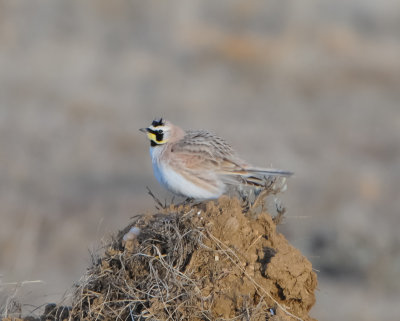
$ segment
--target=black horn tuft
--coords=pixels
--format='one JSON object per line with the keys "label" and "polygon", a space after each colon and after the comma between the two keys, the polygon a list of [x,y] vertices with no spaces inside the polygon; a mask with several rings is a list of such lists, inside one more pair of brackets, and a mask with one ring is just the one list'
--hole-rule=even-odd
{"label": "black horn tuft", "polygon": [[153,119],[152,126],[154,127],[163,126],[165,123],[161,117],[159,120],[155,119],[154,121]]}

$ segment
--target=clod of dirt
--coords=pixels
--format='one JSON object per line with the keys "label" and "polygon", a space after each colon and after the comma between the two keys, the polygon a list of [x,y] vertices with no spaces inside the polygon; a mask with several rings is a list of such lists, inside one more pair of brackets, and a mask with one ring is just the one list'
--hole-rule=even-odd
{"label": "clod of dirt", "polygon": [[[312,320],[308,314],[315,301],[314,291],[317,285],[317,279],[310,262],[288,243],[284,236],[277,233],[275,224],[269,214],[264,212],[257,214],[244,208],[239,200],[223,197],[216,202],[201,203],[197,205],[171,206],[160,213],[138,217],[118,235],[105,252],[104,256],[94,262],[75,294],[70,316],[72,320],[280,320]],[[139,233],[124,238],[134,226]]]}

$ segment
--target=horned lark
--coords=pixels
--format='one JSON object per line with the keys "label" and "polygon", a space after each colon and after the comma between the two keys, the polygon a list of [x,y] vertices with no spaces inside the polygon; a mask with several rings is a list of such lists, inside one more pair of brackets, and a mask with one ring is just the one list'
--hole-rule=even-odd
{"label": "horned lark", "polygon": [[250,185],[262,187],[266,177],[275,176],[291,176],[291,172],[277,169],[253,167],[239,157],[232,147],[221,138],[205,130],[192,130],[186,131],[168,121],[160,119],[153,121],[150,127],[139,129],[146,133],[150,143],[150,153],[155,176],[160,184],[175,194],[197,199],[211,199],[218,198],[226,191],[228,186]]}

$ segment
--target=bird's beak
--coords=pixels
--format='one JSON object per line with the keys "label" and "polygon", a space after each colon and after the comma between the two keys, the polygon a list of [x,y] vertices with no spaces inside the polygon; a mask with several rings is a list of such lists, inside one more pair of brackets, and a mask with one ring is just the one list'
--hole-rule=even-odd
{"label": "bird's beak", "polygon": [[142,132],[147,133],[149,132],[148,128],[140,128],[139,130]]}

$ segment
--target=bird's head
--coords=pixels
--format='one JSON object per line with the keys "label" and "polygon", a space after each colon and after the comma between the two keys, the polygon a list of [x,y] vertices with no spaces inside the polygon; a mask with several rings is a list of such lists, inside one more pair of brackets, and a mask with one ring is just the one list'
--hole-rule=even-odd
{"label": "bird's head", "polygon": [[159,119],[155,119],[149,127],[145,128],[141,128],[140,131],[146,133],[152,147],[154,147],[165,144],[166,143],[170,140],[171,136],[173,133],[173,125],[169,122],[161,118]]}

